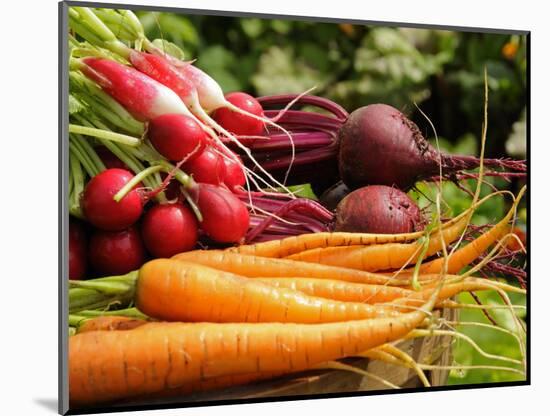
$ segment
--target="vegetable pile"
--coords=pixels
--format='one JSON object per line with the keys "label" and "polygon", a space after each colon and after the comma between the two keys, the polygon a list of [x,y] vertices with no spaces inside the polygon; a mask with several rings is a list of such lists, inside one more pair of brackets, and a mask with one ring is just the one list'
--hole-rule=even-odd
{"label": "vegetable pile", "polygon": [[[516,195],[504,190],[481,196],[484,175],[524,179],[527,165],[521,160],[482,158],[443,154],[430,145],[417,126],[401,112],[385,104],[372,104],[349,113],[335,102],[306,93],[255,98],[241,91],[225,95],[215,80],[179,54],[176,45],[146,38],[139,19],[130,11],[73,7],[69,8],[70,36],[69,150],[70,160],[69,292],[71,336],[69,343],[70,402],[74,406],[92,406],[106,403],[178,396],[258,381],[315,369],[337,369],[370,374],[336,360],[356,356],[412,368],[424,385],[430,386],[423,370],[433,369],[430,363],[417,363],[395,345],[404,339],[436,336],[444,332],[473,342],[443,318],[435,319],[435,309],[465,307],[454,299],[457,294],[491,290],[497,292],[514,319],[522,360],[490,356],[508,364],[497,369],[525,374],[525,330],[507,293],[525,293],[524,270],[501,261],[525,254],[524,244],[510,226],[526,188]],[[470,207],[454,217],[442,212],[440,188],[430,213],[406,193],[420,181],[437,182],[448,180],[458,183],[461,177],[477,180]],[[471,225],[472,214],[488,199],[512,196],[509,211],[495,224]],[[306,182],[320,196],[319,200],[297,196]],[[518,278],[509,283],[492,277]],[[478,305],[489,317],[489,306]]]}

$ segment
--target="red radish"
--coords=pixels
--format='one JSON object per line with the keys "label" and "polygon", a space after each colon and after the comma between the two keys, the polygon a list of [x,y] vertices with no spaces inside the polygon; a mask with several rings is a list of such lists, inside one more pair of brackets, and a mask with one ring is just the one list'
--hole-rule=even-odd
{"label": "red radish", "polygon": [[[225,173],[224,182],[227,187],[232,190],[237,187],[244,186],[246,182],[245,172],[242,167],[242,162],[240,164],[233,160],[224,157],[223,160],[225,167]],[[236,156],[239,160],[240,162],[240,157]]]}
{"label": "red radish", "polygon": [[[238,141],[233,134],[225,129],[212,119],[208,113],[217,109],[225,107],[232,109],[235,113],[244,114],[248,118],[255,119],[279,129],[285,133],[292,143],[292,138],[287,131],[266,117],[260,117],[241,109],[225,99],[220,86],[208,75],[188,62],[184,62],[165,54],[161,50],[149,44],[145,45],[155,54],[139,53],[130,53],[130,59],[136,68],[173,90],[198,119],[224,136],[226,140],[232,141],[245,153],[250,154],[250,150]],[[290,192],[286,186],[271,176],[254,158],[250,157],[251,162],[263,173],[277,185]],[[215,134],[212,130],[208,129],[211,136],[226,156],[230,151]]]}
{"label": "red radish", "polygon": [[155,149],[163,156],[172,161],[180,161],[184,159],[191,160],[199,155],[204,149],[207,139],[206,134],[197,121],[191,117],[181,114],[165,114],[151,120],[148,126],[148,136]]}
{"label": "red radish", "polygon": [[[180,191],[181,184],[179,181],[175,180],[171,180],[168,184],[164,190],[165,195],[168,200],[175,200],[179,198],[180,198],[181,194],[181,189]],[[163,182],[166,178],[168,174],[161,171],[160,175]]]}
{"label": "red radish", "polygon": [[223,182],[226,174],[224,161],[224,157],[220,155],[210,148],[206,148],[202,153],[190,161],[183,164],[182,170],[189,174],[191,174],[196,182],[213,184],[214,185],[218,185]]}
{"label": "red radish", "polygon": [[132,227],[122,231],[110,231],[96,230],[91,237],[89,247],[89,257],[90,263],[96,271],[102,275],[115,275],[124,274],[139,268],[145,262],[145,250],[139,233],[135,227]]}
{"label": "red radish", "polygon": [[[419,180],[438,175],[441,167],[444,176],[460,170],[472,169],[480,165],[479,159],[471,156],[457,156],[439,153],[423,136],[417,126],[397,109],[385,104],[372,104],[354,111],[339,131],[339,167],[341,178],[348,187],[354,189],[360,186],[375,184],[397,186],[402,189],[409,189]],[[513,161],[493,159],[484,159],[485,166],[505,167],[525,171],[525,165],[520,161]]]}
{"label": "red radish", "polygon": [[141,120],[150,120],[164,114],[182,114],[191,115],[186,106],[174,92],[162,84],[131,67],[129,67],[112,60],[92,57],[82,58],[82,71],[85,75],[99,84],[101,88],[115,99],[137,118]]}
{"label": "red radish", "polygon": [[107,169],[114,168],[129,170],[129,167],[108,149],[104,146],[99,146],[94,149],[106,167]]}
{"label": "red radish", "polygon": [[122,230],[130,226],[136,222],[142,214],[143,206],[142,198],[135,188],[130,191],[118,203],[114,199],[115,194],[127,183],[135,176],[132,173],[123,169],[111,168],[100,173],[91,179],[86,186],[83,193],[81,203],[84,214],[86,218],[90,223],[99,228],[112,231]]}
{"label": "red radish", "polygon": [[342,199],[336,210],[335,231],[383,234],[391,234],[408,233],[421,230],[426,225],[418,206],[407,194],[398,189],[380,185],[372,185],[355,190]]}
{"label": "red radish", "polygon": [[198,234],[198,223],[195,216],[190,209],[179,203],[157,204],[145,213],[141,227],[143,240],[148,251],[155,257],[170,257],[178,253],[190,250],[194,248],[197,242]]}
{"label": "red radish", "polygon": [[69,224],[69,279],[79,280],[85,277],[87,267],[87,245],[85,232],[82,223],[70,217]]}
{"label": "red radish", "polygon": [[198,197],[196,202],[203,217],[201,227],[206,234],[216,242],[225,243],[237,243],[242,241],[250,225],[250,217],[246,205],[242,202],[233,194],[225,189],[208,184],[200,184],[199,187]]}
{"label": "red radish", "polygon": [[[213,114],[212,118],[220,125],[228,131],[236,135],[251,136],[256,136],[261,135],[264,131],[264,123],[259,119],[264,117],[263,109],[259,102],[254,97],[242,92],[235,92],[225,95],[226,100],[242,110],[246,111],[246,114],[236,112],[232,109],[226,107],[217,109]],[[259,118],[251,118],[248,113],[256,115]]]}

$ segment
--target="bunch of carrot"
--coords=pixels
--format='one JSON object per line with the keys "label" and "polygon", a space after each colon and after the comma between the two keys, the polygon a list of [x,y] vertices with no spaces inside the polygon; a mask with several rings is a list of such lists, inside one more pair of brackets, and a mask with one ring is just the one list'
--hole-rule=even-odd
{"label": "bunch of carrot", "polygon": [[[346,368],[330,362],[346,357],[364,356],[415,366],[396,351],[391,355],[392,343],[413,336],[419,327],[434,328],[433,308],[460,307],[450,298],[463,291],[495,290],[504,295],[507,291],[525,293],[522,289],[496,281],[472,277],[475,268],[458,276],[460,270],[497,242],[496,251],[510,237],[508,224],[520,199],[519,194],[505,218],[476,240],[418,267],[407,268],[418,260],[418,251],[429,257],[458,240],[468,220],[468,212],[457,217],[429,235],[418,233],[391,235],[340,233],[318,233],[233,248],[224,251],[200,250],[185,252],[168,259],[155,259],[128,275],[84,281],[71,281],[70,298],[71,322],[77,328],[69,343],[69,365],[70,399],[73,405],[89,405],[132,398],[167,396],[248,383],[315,368]],[[103,312],[114,304],[136,308]]]}

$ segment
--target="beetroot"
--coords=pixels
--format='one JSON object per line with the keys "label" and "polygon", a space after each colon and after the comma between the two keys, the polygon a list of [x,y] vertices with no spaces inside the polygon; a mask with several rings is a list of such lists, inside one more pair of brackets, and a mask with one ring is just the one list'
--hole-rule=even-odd
{"label": "beetroot", "polygon": [[[416,125],[397,109],[385,104],[373,104],[357,109],[352,113],[339,131],[339,165],[340,175],[345,184],[353,189],[366,185],[375,184],[395,186],[405,190],[413,186],[416,182],[439,174],[440,164],[444,176],[460,170],[472,169],[479,166],[479,159],[469,156],[457,156],[438,153],[436,149],[427,142]],[[486,159],[484,163],[488,166],[509,168],[515,170],[525,170],[525,165],[520,161],[514,161],[494,159]]]}
{"label": "beetroot", "polygon": [[84,190],[81,203],[84,214],[87,220],[95,226],[104,230],[116,231],[125,229],[135,223],[141,215],[143,207],[142,197],[135,188],[130,191],[118,202],[114,201],[114,196],[127,183],[135,176],[132,173],[123,169],[112,168],[103,171],[91,179]]}
{"label": "beetroot", "polygon": [[345,197],[338,205],[336,212],[336,218],[335,231],[387,234],[407,233],[420,230],[424,227],[425,223],[419,208],[413,200],[405,193],[398,189],[380,185],[372,185],[355,190]]}
{"label": "beetroot", "polygon": [[124,274],[139,268],[145,262],[145,249],[139,233],[135,227],[130,228],[122,231],[110,231],[96,230],[91,237],[89,247],[89,257],[90,263],[99,274],[103,275],[115,275]]}
{"label": "beetroot", "polygon": [[82,223],[76,219],[70,218],[69,223],[69,279],[81,280],[85,276],[87,269],[87,246],[86,235]]}
{"label": "beetroot", "polygon": [[191,210],[180,203],[165,204],[155,205],[145,213],[141,227],[143,240],[148,251],[155,257],[170,257],[178,253],[190,250],[196,245],[198,237],[198,223],[194,215]]}
{"label": "beetroot", "polygon": [[250,225],[250,217],[246,205],[228,190],[208,184],[200,184],[197,199],[197,204],[203,217],[201,225],[202,230],[214,241],[222,243],[236,243],[242,241]]}

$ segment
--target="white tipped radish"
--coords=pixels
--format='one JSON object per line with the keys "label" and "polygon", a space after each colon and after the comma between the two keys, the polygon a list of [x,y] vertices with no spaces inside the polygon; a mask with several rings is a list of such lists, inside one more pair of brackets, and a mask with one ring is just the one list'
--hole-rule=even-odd
{"label": "white tipped radish", "polygon": [[183,114],[193,117],[189,110],[175,92],[155,80],[132,68],[108,59],[89,57],[82,59],[81,71],[89,78],[96,82],[101,88],[115,99],[137,118],[141,120],[150,120],[165,114]]}

